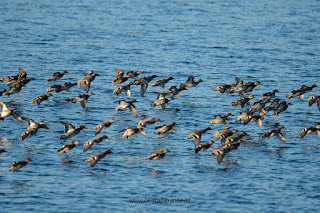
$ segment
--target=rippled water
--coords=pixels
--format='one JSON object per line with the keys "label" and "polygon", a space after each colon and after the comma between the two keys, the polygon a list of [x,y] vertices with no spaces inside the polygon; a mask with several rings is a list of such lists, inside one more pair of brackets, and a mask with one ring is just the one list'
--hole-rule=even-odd
{"label": "rippled water", "polygon": [[[8,151],[0,155],[0,165],[1,207],[8,212],[50,211],[55,212],[123,211],[190,210],[211,210],[225,212],[253,211],[274,212],[318,212],[320,195],[319,138],[313,133],[300,140],[299,133],[303,128],[316,124],[320,117],[316,106],[308,107],[307,98],[319,94],[319,87],[308,93],[304,99],[293,98],[287,111],[276,117],[268,114],[260,130],[253,122],[245,126],[233,122],[242,109],[229,104],[239,97],[211,91],[216,85],[233,83],[235,77],[241,77],[245,82],[258,80],[262,83],[252,91],[256,101],[263,93],[278,89],[277,97],[284,100],[291,90],[304,85],[319,84],[320,3],[315,0],[301,1],[177,1],[0,1],[0,32],[1,76],[15,75],[19,66],[36,80],[26,86],[19,95],[1,96],[0,100],[18,108],[19,113],[36,121],[44,120],[49,126],[49,130],[40,129],[36,135],[23,141],[17,140],[28,125],[7,117],[0,125],[0,147]],[[116,96],[111,93],[117,86],[110,86],[115,74],[114,68],[125,70],[144,70],[144,76],[155,74],[159,76],[156,80],[170,76],[175,78],[165,86],[180,85],[190,74],[205,81],[197,86],[181,93],[179,99],[171,101],[165,110],[149,107],[156,97],[153,93],[163,89],[150,86],[145,97],[140,97],[138,86],[132,86],[132,97],[137,99],[138,118],[133,117],[128,110],[117,112],[115,100],[128,99],[125,94]],[[185,139],[189,132],[209,126],[215,130],[223,128],[223,124],[208,124],[213,115],[232,112],[231,127],[248,133],[244,144],[224,157],[224,162],[218,165],[215,157],[209,155],[210,150],[193,154],[193,141]],[[75,87],[69,92],[60,92],[37,106],[29,104],[34,97],[43,94],[50,84],[46,81],[53,72],[67,70],[68,74],[55,83],[60,84],[67,81],[76,82],[90,69],[100,74],[92,84],[90,91],[96,94],[89,99],[87,109],[82,109],[79,103],[73,105],[63,100],[85,92],[83,88]],[[58,155],[56,151],[64,143],[58,138],[65,131],[59,121],[69,122],[77,126],[84,124],[87,128],[74,138],[83,143],[94,136],[94,127],[101,122],[114,117],[117,122],[100,134],[107,134],[111,143],[102,142],[94,146],[86,153],[82,152],[82,145],[63,155]],[[127,127],[135,127],[141,118],[160,117],[166,125],[174,121],[178,130],[158,136],[153,134],[155,125],[145,127],[146,137],[140,134],[124,139],[118,131]],[[287,140],[285,144],[276,138],[262,140],[258,137],[278,122],[286,126],[283,132]],[[89,155],[109,148],[113,152],[92,168],[84,161]],[[22,160],[29,156],[33,161],[14,174],[7,172],[13,161]],[[171,151],[162,160],[149,162],[145,159],[154,151],[166,148]],[[187,202],[165,204],[151,199],[188,199]],[[213,130],[202,136],[203,143],[213,139]],[[150,199],[143,203],[129,202],[133,199]],[[5,88],[5,83],[0,83],[0,89]]]}

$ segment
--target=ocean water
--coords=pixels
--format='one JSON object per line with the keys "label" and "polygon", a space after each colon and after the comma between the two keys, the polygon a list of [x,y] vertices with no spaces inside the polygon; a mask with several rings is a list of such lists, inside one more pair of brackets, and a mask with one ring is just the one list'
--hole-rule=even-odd
{"label": "ocean water", "polygon": [[[299,132],[305,127],[317,125],[320,113],[316,106],[309,107],[306,100],[313,95],[319,95],[320,51],[320,2],[315,0],[297,1],[144,1],[18,1],[0,1],[0,77],[15,75],[19,67],[36,79],[30,83],[18,94],[0,97],[10,107],[17,107],[20,115],[47,123],[50,129],[40,129],[36,135],[21,141],[17,139],[27,127],[27,123],[8,118],[0,122],[0,147],[8,151],[0,155],[0,202],[3,212],[107,212],[136,211],[145,212],[164,210],[181,211],[186,210],[228,212],[318,212],[320,205],[320,163],[319,138],[313,133],[300,140]],[[124,71],[137,70],[145,71],[140,77],[156,74],[154,81],[171,76],[175,78],[167,84],[165,89],[183,83],[190,74],[203,80],[200,84],[180,93],[180,97],[170,102],[165,110],[149,106],[156,98],[155,92],[162,92],[162,88],[149,86],[145,98],[139,95],[140,86],[131,86],[132,98],[136,99],[137,119],[128,110],[116,111],[117,100],[130,100],[125,94],[113,95],[112,91],[118,86],[110,85],[115,76],[115,67]],[[291,102],[292,106],[278,116],[267,115],[259,129],[254,122],[245,125],[234,122],[239,113],[250,108],[232,107],[230,103],[238,98],[237,94],[222,94],[212,91],[217,85],[234,83],[237,76],[246,82],[258,81],[262,83],[251,92],[255,97],[250,103],[257,101],[263,93],[278,89],[276,97]],[[239,148],[226,155],[222,163],[218,164],[215,156],[210,155],[211,149],[194,155],[194,141],[185,139],[191,131],[208,127],[213,129],[202,136],[202,144],[212,140],[214,131],[224,129],[224,124],[208,124],[214,115],[227,113],[232,112],[230,126],[248,134]],[[56,150],[64,144],[59,138],[65,131],[59,121],[65,121],[76,126],[85,125],[85,129],[67,142],[77,138],[82,144],[94,137],[95,125],[111,118],[117,121],[98,135],[106,134],[110,142],[102,142],[83,153],[83,145],[59,156]],[[89,69],[100,74],[92,83],[90,89],[95,95],[89,98],[87,108],[83,110],[79,103],[73,104],[64,100],[85,93],[84,89],[76,86],[69,92],[53,93],[53,97],[37,106],[30,103],[36,96],[42,95],[51,84],[60,84],[68,81],[77,83]],[[159,117],[165,125],[175,121],[177,130],[161,135],[153,134],[159,123],[145,127],[146,136],[139,134],[124,139],[119,131],[128,127],[135,127],[140,119]],[[259,138],[262,134],[273,128],[278,122],[286,127],[282,131],[287,141],[283,143],[275,137],[265,140]],[[306,95],[302,101],[298,98],[286,99],[287,94],[303,85],[319,85]],[[85,160],[91,155],[109,148],[113,152],[100,161],[92,169]],[[22,160],[28,157],[33,160],[27,166],[14,173],[8,172],[12,162]],[[170,150],[163,159],[156,161],[145,160],[152,152],[166,148]],[[69,71],[63,78],[55,82],[46,82],[52,73],[63,70]],[[5,83],[0,83],[0,89],[7,88]],[[220,141],[215,140],[215,146],[220,148]]]}

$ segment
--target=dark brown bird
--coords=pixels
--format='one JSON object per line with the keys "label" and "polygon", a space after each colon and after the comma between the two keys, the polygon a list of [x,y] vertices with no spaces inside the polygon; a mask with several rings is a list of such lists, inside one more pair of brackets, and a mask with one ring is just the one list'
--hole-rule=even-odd
{"label": "dark brown bird", "polygon": [[300,133],[301,138],[304,138],[306,134],[309,134],[315,132],[319,138],[320,136],[320,124],[316,126],[317,127],[312,126],[304,128]]}
{"label": "dark brown bird", "polygon": [[211,140],[210,142],[209,140],[209,142],[205,144],[201,144],[197,147],[196,147],[194,152],[196,153],[207,150],[208,149],[211,147],[211,148],[215,148],[214,147],[212,144],[215,142]]}
{"label": "dark brown bird", "polygon": [[280,131],[285,127],[282,125],[278,127],[278,128],[267,131],[264,135],[261,136],[261,138],[265,139],[265,138],[267,139],[274,136],[277,136],[281,141],[286,142],[286,141],[282,133]]}
{"label": "dark brown bird", "polygon": [[175,79],[173,77],[169,77],[166,79],[162,79],[155,82],[151,85],[152,87],[157,86],[162,86],[160,87],[165,88],[166,82],[167,84],[170,80]]}
{"label": "dark brown bird", "polygon": [[57,80],[61,79],[64,75],[65,74],[69,72],[66,71],[62,71],[64,72],[59,73],[61,72],[57,72],[53,73],[51,77],[47,80],[48,82]]}
{"label": "dark brown bird", "polygon": [[9,170],[9,171],[14,172],[19,169],[23,167],[29,162],[32,160],[29,158],[27,158],[23,161],[17,161],[13,163]]}

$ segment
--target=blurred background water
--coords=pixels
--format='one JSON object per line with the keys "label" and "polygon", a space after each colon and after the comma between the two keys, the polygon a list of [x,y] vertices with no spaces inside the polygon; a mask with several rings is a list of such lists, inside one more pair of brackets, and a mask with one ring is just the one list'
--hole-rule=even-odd
{"label": "blurred background water", "polygon": [[[40,129],[36,135],[23,141],[17,140],[28,124],[8,117],[0,123],[0,147],[8,151],[0,155],[0,180],[1,208],[7,212],[51,211],[56,212],[155,211],[163,208],[176,211],[191,210],[195,211],[210,210],[225,212],[253,211],[276,212],[317,212],[320,206],[319,138],[313,133],[300,140],[299,133],[303,128],[316,124],[320,117],[316,106],[308,107],[307,97],[319,94],[319,87],[306,94],[304,100],[292,97],[288,110],[277,117],[268,114],[260,130],[253,122],[245,126],[234,122],[242,108],[229,105],[238,98],[237,94],[228,95],[212,91],[217,85],[234,83],[234,78],[239,77],[245,81],[261,81],[252,93],[256,98],[251,103],[257,100],[263,93],[278,89],[277,97],[283,100],[291,91],[303,85],[319,84],[320,5],[318,0],[295,1],[147,1],[101,1],[97,0],[55,1],[4,1],[0,1],[0,77],[15,75],[19,66],[36,79],[27,85],[20,94],[0,98],[10,107],[17,106],[19,114],[37,121],[44,120],[50,129]],[[165,88],[183,83],[190,74],[205,81],[181,94],[179,98],[170,102],[165,110],[149,107],[156,97],[154,93],[164,89],[149,86],[145,97],[140,97],[138,86],[132,86],[132,97],[137,99],[138,118],[133,117],[128,110],[114,111],[117,105],[114,101],[128,98],[122,93],[117,97],[111,93],[118,86],[110,86],[115,74],[114,68],[125,70],[144,70],[140,77],[154,74],[159,75],[151,83],[162,78],[175,77]],[[189,132],[209,126],[214,130],[202,135],[203,144],[212,139],[215,130],[224,128],[223,124],[208,124],[214,115],[232,112],[230,127],[249,133],[240,148],[228,154],[219,166],[209,150],[197,154],[193,153],[193,141],[185,139]],[[109,136],[110,143],[102,142],[83,154],[81,145],[62,155],[58,155],[56,151],[63,143],[58,137],[65,131],[60,121],[69,122],[76,126],[84,125],[88,127],[74,138],[83,143],[95,136],[93,127],[102,122],[113,117],[117,122],[100,133]],[[64,100],[85,92],[82,87],[73,87],[70,92],[55,93],[49,99],[36,106],[30,104],[31,100],[44,93],[48,86],[68,81],[77,83],[89,69],[100,74],[92,84],[90,89],[95,95],[89,98],[87,108],[83,110],[78,102],[74,105]],[[178,130],[161,135],[153,135],[155,125],[145,127],[146,137],[139,134],[126,139],[118,131],[127,127],[135,127],[141,118],[159,117],[166,125],[174,121]],[[287,127],[282,131],[288,142],[284,143],[275,137],[268,140],[261,140],[260,135],[272,128],[277,122]],[[131,203],[130,199],[150,199],[155,198],[178,199],[190,199],[190,202],[168,204],[158,203]],[[107,156],[92,168],[84,161],[92,154],[110,148],[113,153]],[[13,161],[22,160],[29,156],[33,161],[15,174],[7,172]],[[154,151],[166,148],[171,151],[162,160],[149,162],[145,159]],[[63,70],[69,71],[64,77],[56,82],[46,82],[52,73]],[[6,88],[5,83],[0,83],[0,89]],[[216,141],[215,146],[219,147],[220,142]],[[7,103],[14,98],[14,102]]]}

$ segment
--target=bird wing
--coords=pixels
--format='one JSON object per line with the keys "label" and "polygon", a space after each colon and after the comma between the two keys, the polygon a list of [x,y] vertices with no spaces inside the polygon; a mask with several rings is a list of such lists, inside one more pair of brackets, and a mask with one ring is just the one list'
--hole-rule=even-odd
{"label": "bird wing", "polygon": [[277,136],[281,141],[286,142],[286,141],[282,133],[278,133]]}
{"label": "bird wing", "polygon": [[82,108],[86,108],[87,102],[87,100],[83,100],[85,101],[80,101],[80,104]]}
{"label": "bird wing", "polygon": [[134,105],[132,104],[128,107],[130,111],[135,117],[137,117],[137,111]]}
{"label": "bird wing", "polygon": [[75,128],[72,124],[61,121],[60,122],[63,126],[64,124],[65,129],[65,133],[66,133],[71,130],[75,130]]}
{"label": "bird wing", "polygon": [[149,84],[141,84],[140,93],[142,97],[144,97],[146,93],[148,85]]}
{"label": "bird wing", "polygon": [[3,111],[4,110],[9,110],[6,104],[1,101],[0,100],[0,105]]}

